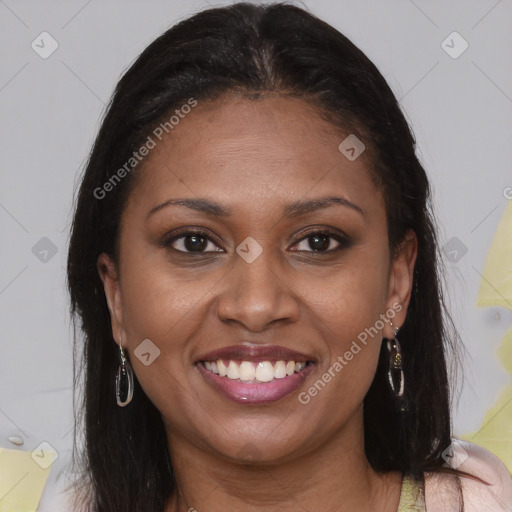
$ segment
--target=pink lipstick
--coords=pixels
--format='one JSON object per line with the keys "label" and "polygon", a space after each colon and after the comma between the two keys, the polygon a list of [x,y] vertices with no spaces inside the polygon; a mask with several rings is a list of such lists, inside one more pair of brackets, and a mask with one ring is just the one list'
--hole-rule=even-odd
{"label": "pink lipstick", "polygon": [[262,404],[269,403],[282,399],[295,391],[314,368],[315,362],[314,357],[277,345],[240,344],[218,349],[202,355],[196,362],[196,366],[207,383],[226,397],[238,403],[255,404]]}

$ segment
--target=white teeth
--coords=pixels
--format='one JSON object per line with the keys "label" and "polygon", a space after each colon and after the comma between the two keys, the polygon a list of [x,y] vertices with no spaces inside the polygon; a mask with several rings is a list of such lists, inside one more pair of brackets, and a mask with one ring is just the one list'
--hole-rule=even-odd
{"label": "white teeth", "polygon": [[284,361],[278,361],[275,363],[274,370],[275,378],[279,379],[282,378],[286,377],[286,365]]}
{"label": "white teeth", "polygon": [[272,365],[268,360],[263,362],[259,362],[257,366],[255,375],[257,380],[261,382],[270,382],[274,377],[274,370]]}
{"label": "white teeth", "polygon": [[238,365],[233,361],[230,361],[227,370],[227,378],[235,380],[240,378],[240,374]]}
{"label": "white teeth", "polygon": [[263,361],[256,363],[249,361],[242,361],[240,364],[233,360],[230,360],[227,365],[222,359],[215,361],[208,361],[204,363],[206,369],[222,377],[226,377],[232,380],[250,381],[269,382],[275,379],[281,379],[299,372],[303,370],[306,366],[305,362],[286,361],[282,360],[273,363],[269,361]]}
{"label": "white teeth", "polygon": [[256,370],[254,366],[251,362],[245,361],[244,361],[240,364],[239,371],[240,376],[239,378],[244,381],[247,381],[254,380],[256,375]]}
{"label": "white teeth", "polygon": [[217,363],[218,371],[219,375],[223,377],[227,375],[227,368],[222,360],[219,360],[215,363]]}

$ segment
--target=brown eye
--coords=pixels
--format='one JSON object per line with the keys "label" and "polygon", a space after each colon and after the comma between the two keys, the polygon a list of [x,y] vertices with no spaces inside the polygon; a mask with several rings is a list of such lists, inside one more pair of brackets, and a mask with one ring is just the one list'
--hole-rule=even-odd
{"label": "brown eye", "polygon": [[323,234],[317,234],[311,236],[307,238],[309,247],[315,251],[324,251],[328,250],[331,243],[332,238],[327,235]]}
{"label": "brown eye", "polygon": [[326,253],[334,252],[340,249],[350,247],[350,240],[338,233],[335,233],[331,231],[327,231],[317,230],[318,231],[311,232],[293,247],[297,247],[296,251]]}
{"label": "brown eye", "polygon": [[187,232],[174,237],[170,240],[165,242],[165,247],[170,246],[177,251],[187,253],[203,253],[218,252],[222,250],[204,233],[200,232]]}

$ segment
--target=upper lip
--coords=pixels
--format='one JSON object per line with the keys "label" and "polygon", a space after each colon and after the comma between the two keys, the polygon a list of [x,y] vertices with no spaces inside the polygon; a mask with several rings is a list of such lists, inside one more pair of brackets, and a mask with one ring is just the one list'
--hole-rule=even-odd
{"label": "upper lip", "polygon": [[250,344],[243,344],[233,345],[217,349],[206,353],[199,357],[196,362],[206,361],[229,360],[243,360],[255,362],[266,361],[280,361],[278,360],[301,362],[314,361],[313,357],[285,347],[277,345],[258,345]]}

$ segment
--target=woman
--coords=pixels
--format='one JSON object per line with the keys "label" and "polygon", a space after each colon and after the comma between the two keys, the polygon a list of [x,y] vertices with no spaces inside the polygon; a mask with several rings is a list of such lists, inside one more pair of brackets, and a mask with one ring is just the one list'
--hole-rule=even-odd
{"label": "woman", "polygon": [[415,142],[395,98],[381,74],[359,49],[333,28],[297,7],[279,4],[264,6],[237,4],[230,7],[207,10],[171,28],[148,47],[120,80],[92,151],[79,192],[69,252],[68,275],[72,309],[83,329],[83,360],[76,365],[84,380],[85,469],[81,507],[96,511],[140,511],[163,512],[239,510],[395,511],[400,510],[505,510],[512,502],[512,486],[506,468],[491,453],[467,443],[452,444],[446,353],[451,357],[454,337],[445,323],[438,272],[436,237],[430,207],[428,178],[415,155]]}

